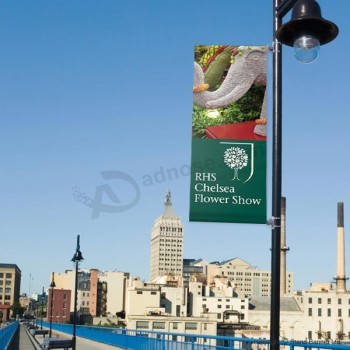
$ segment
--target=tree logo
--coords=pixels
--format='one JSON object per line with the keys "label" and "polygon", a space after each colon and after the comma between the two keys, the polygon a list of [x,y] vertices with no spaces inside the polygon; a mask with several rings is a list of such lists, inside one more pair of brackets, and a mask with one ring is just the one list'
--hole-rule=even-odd
{"label": "tree logo", "polygon": [[[253,144],[245,144],[250,147],[250,151],[245,149],[241,147],[234,146],[226,149],[224,153],[224,163],[231,169],[233,169],[233,176],[232,180],[239,181],[247,182],[252,176],[254,172],[253,165]],[[238,176],[240,171],[244,173],[244,180]],[[250,152],[250,157],[248,156]],[[248,170],[250,166],[250,171]]]}

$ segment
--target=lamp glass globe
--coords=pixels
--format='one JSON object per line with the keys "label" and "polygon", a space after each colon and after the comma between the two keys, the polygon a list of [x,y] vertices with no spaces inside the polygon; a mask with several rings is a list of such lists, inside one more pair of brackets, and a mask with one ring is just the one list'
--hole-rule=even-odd
{"label": "lamp glass globe", "polygon": [[295,40],[293,45],[294,49],[294,54],[297,60],[301,62],[302,63],[312,63],[318,58],[320,46],[319,40],[315,37],[311,35],[302,35]]}

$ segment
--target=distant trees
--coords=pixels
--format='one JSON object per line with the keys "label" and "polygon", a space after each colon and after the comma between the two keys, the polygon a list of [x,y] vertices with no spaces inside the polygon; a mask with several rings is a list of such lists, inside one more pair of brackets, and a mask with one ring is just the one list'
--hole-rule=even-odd
{"label": "distant trees", "polygon": [[21,317],[26,309],[26,308],[23,307],[19,304],[21,303],[16,302],[10,306],[10,310],[12,311],[12,316],[15,317],[18,315]]}

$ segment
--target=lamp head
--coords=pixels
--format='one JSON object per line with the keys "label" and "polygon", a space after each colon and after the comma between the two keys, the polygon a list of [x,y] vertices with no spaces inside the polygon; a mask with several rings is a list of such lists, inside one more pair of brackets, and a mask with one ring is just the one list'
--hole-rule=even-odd
{"label": "lamp head", "polygon": [[76,262],[80,262],[81,260],[85,260],[84,259],[80,250],[77,250],[75,254],[74,254],[72,259],[71,260],[71,261]]}
{"label": "lamp head", "polygon": [[80,250],[80,235],[78,235],[77,238],[77,242],[76,251],[71,260],[71,261],[76,262],[81,262],[79,261],[84,260],[82,256],[82,254]]}
{"label": "lamp head", "polygon": [[338,27],[333,23],[322,18],[320,6],[315,0],[299,0],[294,6],[292,12],[291,20],[280,27],[276,33],[276,38],[283,44],[290,46],[294,46],[296,58],[305,63],[309,63],[315,60],[318,56],[319,46],[326,44],[335,39],[339,32]]}

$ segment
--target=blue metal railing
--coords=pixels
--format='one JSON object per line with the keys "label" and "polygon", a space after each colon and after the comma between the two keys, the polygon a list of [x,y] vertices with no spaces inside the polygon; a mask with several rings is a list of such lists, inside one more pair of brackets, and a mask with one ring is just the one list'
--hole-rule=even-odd
{"label": "blue metal railing", "polygon": [[[222,336],[209,336],[194,334],[187,334],[160,332],[104,327],[82,326],[77,326],[76,331],[77,336],[110,345],[126,349],[139,350],[270,350],[270,345],[269,341],[265,339],[241,338]],[[280,341],[280,350],[287,350],[350,350],[350,345],[312,341]],[[62,324],[52,323],[52,329],[65,333],[72,334],[72,325],[68,324]],[[49,328],[49,322],[43,322],[43,326]]]}
{"label": "blue metal railing", "polygon": [[14,322],[0,329],[0,350],[6,350],[11,340],[19,326],[18,322]]}

